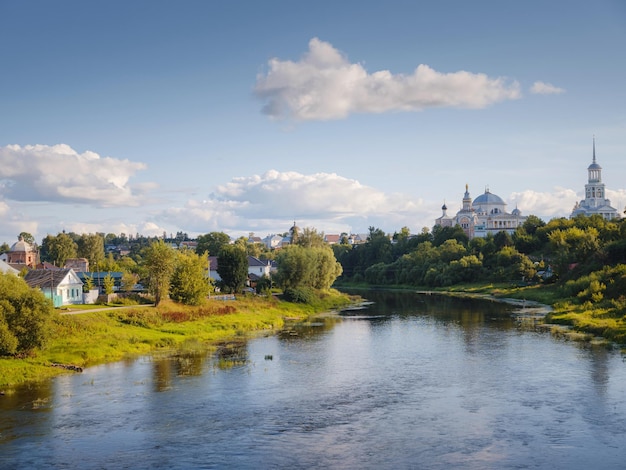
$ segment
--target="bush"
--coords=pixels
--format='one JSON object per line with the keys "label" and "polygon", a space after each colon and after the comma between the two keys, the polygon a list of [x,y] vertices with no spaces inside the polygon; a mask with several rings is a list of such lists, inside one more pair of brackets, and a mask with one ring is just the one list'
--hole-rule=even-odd
{"label": "bush", "polygon": [[52,304],[41,291],[29,287],[24,280],[11,274],[0,274],[0,355],[11,355],[25,353],[44,346],[50,334],[51,322],[55,315]]}
{"label": "bush", "polygon": [[295,303],[309,304],[313,303],[315,299],[315,295],[312,289],[308,288],[288,288],[284,290],[283,296],[284,300]]}

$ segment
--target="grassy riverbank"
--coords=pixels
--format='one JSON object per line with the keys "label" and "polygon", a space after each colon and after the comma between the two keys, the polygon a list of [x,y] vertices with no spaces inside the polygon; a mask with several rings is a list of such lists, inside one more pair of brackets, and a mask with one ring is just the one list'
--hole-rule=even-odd
{"label": "grassy riverbank", "polygon": [[351,301],[348,296],[332,290],[321,294],[311,305],[295,304],[264,297],[240,297],[236,300],[209,300],[201,307],[189,307],[169,302],[163,303],[158,307],[139,306],[135,308],[117,309],[59,316],[54,322],[52,336],[46,348],[31,357],[21,358],[0,358],[0,387],[49,378],[67,371],[52,364],[74,365],[81,367],[120,360],[126,357],[144,354],[157,350],[210,348],[224,341],[277,331],[284,327],[285,320],[304,320],[312,315],[348,305]]}

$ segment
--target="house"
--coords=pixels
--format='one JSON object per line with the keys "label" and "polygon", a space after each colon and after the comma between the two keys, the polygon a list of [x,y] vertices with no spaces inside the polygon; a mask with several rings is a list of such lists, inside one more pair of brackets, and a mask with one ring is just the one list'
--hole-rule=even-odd
{"label": "house", "polygon": [[119,290],[122,286],[122,282],[123,272],[85,272],[81,271],[76,273],[79,278],[83,283],[87,283],[87,278],[89,277],[93,280],[93,284],[94,288],[98,288],[103,294],[104,288],[104,279],[109,276],[113,279],[114,283],[114,289],[115,291]]}
{"label": "house", "polygon": [[72,269],[76,272],[82,272],[89,271],[89,261],[85,258],[67,258],[64,268],[68,269]]}
{"label": "house", "polygon": [[341,238],[342,237],[338,234],[328,234],[324,236],[324,241],[328,244],[330,245],[339,243]]}
{"label": "house", "polygon": [[44,294],[44,295],[52,300],[55,307],[59,307],[63,305],[79,304],[83,304],[83,283],[77,275],[72,269],[61,269],[59,270],[31,270],[25,275],[24,279],[30,287],[39,288]]}
{"label": "house", "polygon": [[[248,256],[248,275],[249,279],[257,280],[265,276],[270,278],[272,270],[272,262],[268,260],[261,260],[252,256]],[[209,277],[215,281],[220,281],[221,278],[218,272],[218,256],[209,256]]]}

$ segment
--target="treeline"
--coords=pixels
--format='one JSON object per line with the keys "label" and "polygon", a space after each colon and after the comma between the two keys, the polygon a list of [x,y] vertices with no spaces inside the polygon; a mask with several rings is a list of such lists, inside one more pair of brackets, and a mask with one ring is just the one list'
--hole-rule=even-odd
{"label": "treeline", "polygon": [[375,285],[403,285],[420,287],[444,287],[467,282],[497,282],[508,281],[517,283],[556,282],[568,288],[567,294],[576,296],[581,292],[596,292],[596,300],[600,299],[599,291],[607,291],[613,296],[621,296],[619,289],[609,288],[607,283],[613,285],[624,276],[621,264],[626,263],[626,223],[622,220],[608,221],[599,216],[553,219],[546,223],[532,214],[512,235],[504,232],[470,240],[460,227],[437,227],[412,236],[406,228],[390,237],[378,228],[370,227],[367,243],[355,246],[343,245],[334,246],[335,255],[343,267],[342,281]]}

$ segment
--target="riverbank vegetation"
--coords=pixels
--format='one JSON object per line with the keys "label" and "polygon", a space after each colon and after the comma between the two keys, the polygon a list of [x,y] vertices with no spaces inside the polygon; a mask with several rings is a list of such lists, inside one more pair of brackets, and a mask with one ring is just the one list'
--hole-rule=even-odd
{"label": "riverbank vegetation", "polygon": [[546,321],[566,325],[586,338],[598,336],[626,345],[626,223],[623,219],[608,221],[599,216],[553,219],[547,223],[532,215],[511,235],[503,231],[493,236],[469,239],[461,227],[434,227],[432,231],[425,229],[419,235],[411,235],[406,227],[391,237],[371,226],[366,244],[354,246],[339,244],[332,247],[344,271],[337,284],[394,287],[402,286],[421,290],[476,291],[495,296],[533,300],[551,305],[553,309]]}
{"label": "riverbank vegetation", "polygon": [[66,369],[52,366],[57,365],[82,367],[119,360],[160,350],[208,349],[216,347],[219,343],[237,338],[244,339],[254,335],[275,332],[283,328],[286,321],[302,321],[315,314],[343,307],[351,302],[349,297],[334,290],[318,291],[314,302],[307,304],[296,304],[280,300],[275,296],[237,296],[236,300],[209,300],[199,306],[188,306],[170,301],[162,301],[158,307],[148,306],[121,308],[77,314],[55,315],[51,322],[51,333],[45,348],[33,350],[28,355],[0,358],[0,386],[4,386],[45,379],[66,372]]}

